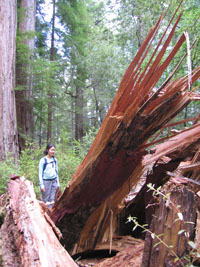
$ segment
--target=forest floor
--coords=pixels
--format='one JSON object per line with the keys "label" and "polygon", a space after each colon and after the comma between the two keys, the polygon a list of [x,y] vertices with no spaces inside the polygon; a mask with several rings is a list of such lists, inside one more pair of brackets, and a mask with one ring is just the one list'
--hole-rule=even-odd
{"label": "forest floor", "polygon": [[121,267],[125,266],[134,267],[140,267],[142,262],[142,257],[144,246],[144,244],[145,243],[141,242],[139,243],[131,246],[119,252],[114,256],[109,258],[99,258],[95,257],[81,260],[77,262],[78,266],[83,267],[94,267],[92,266],[99,267],[111,267],[109,266],[116,267]]}

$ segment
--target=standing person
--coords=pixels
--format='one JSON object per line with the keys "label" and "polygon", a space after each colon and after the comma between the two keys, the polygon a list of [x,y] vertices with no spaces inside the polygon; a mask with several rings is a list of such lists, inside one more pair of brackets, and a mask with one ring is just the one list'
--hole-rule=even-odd
{"label": "standing person", "polygon": [[44,152],[45,156],[44,157],[40,159],[39,166],[39,182],[42,195],[42,198],[43,202],[47,204],[50,209],[53,206],[57,187],[59,187],[59,180],[57,162],[56,158],[54,157],[55,151],[55,145],[51,144],[48,144],[45,151]]}

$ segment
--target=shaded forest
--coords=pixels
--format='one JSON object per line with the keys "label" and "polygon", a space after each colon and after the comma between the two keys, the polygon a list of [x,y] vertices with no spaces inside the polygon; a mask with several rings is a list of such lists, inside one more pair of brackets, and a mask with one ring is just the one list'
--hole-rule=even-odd
{"label": "shaded forest", "polygon": [[[198,26],[199,10],[198,1],[182,1],[178,3],[149,3],[114,1],[101,2],[89,1],[31,1],[21,0],[14,3],[8,1],[3,4],[1,17],[2,33],[1,51],[2,55],[1,70],[1,170],[2,174],[1,191],[1,259],[3,266],[94,266],[119,266],[185,266],[198,266],[199,262],[199,165],[199,79],[200,75]],[[37,177],[38,165],[44,145],[49,142],[56,143],[61,181],[61,191],[57,192],[56,201],[52,209],[48,209],[40,200]],[[53,12],[44,13],[46,7]],[[102,258],[113,256],[108,261]],[[9,46],[5,45],[10,38]],[[39,229],[38,224],[45,227]],[[89,263],[83,259],[89,258]],[[96,260],[101,255],[102,259]]]}

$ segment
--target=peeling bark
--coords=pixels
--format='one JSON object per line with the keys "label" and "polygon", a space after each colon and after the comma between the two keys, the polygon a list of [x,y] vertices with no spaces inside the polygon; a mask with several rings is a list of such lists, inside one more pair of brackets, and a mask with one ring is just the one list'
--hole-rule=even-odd
{"label": "peeling bark", "polygon": [[16,118],[16,111],[14,90],[15,86],[15,57],[16,43],[15,45],[16,37],[17,13],[17,0],[10,0],[6,1],[1,1],[0,14],[0,73],[0,161],[5,159],[10,152],[14,159],[18,160],[18,138]]}
{"label": "peeling bark", "polygon": [[32,184],[28,181],[18,177],[10,180],[8,184],[8,197],[6,205],[6,215],[0,231],[2,243],[2,266],[22,266],[26,267],[35,266],[66,266],[73,267],[77,266],[67,252],[61,245],[54,232],[56,227],[49,223],[44,217],[47,217],[46,210],[40,206],[39,202],[36,199]]}

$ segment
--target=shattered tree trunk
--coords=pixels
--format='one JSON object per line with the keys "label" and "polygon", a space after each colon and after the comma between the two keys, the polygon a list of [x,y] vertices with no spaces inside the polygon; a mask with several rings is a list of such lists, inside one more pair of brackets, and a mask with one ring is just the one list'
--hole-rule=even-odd
{"label": "shattered tree trunk", "polygon": [[34,266],[42,266],[61,267],[65,266],[74,267],[78,267],[75,263],[64,248],[63,248],[54,232],[55,230],[58,235],[59,232],[44,209],[43,210],[36,199],[32,184],[26,180],[22,180],[18,177],[9,181],[8,185],[6,205],[6,215],[0,232],[2,259],[1,266],[29,267]]}
{"label": "shattered tree trunk", "polygon": [[[145,153],[144,147],[151,136],[180,112],[191,100],[194,92],[187,92],[188,84],[188,76],[170,83],[171,76],[154,94],[154,87],[159,80],[162,74],[176,54],[185,40],[185,34],[181,36],[169,55],[161,62],[172,37],[181,15],[179,15],[165,42],[161,45],[162,41],[171,25],[169,24],[158,45],[154,52],[153,56],[157,55],[154,61],[152,56],[144,70],[141,70],[141,66],[148,52],[161,23],[162,16],[156,25],[150,32],[125,74],[110,109],[94,142],[86,157],[78,168],[69,186],[53,208],[53,212],[51,217],[61,230],[63,234],[65,247],[74,254],[89,249],[93,249],[98,242],[111,240],[116,221],[116,214],[119,213],[119,206],[122,200],[129,192],[132,187],[137,183],[145,169],[142,159]],[[200,66],[192,74],[192,81],[195,82],[200,75]]]}

